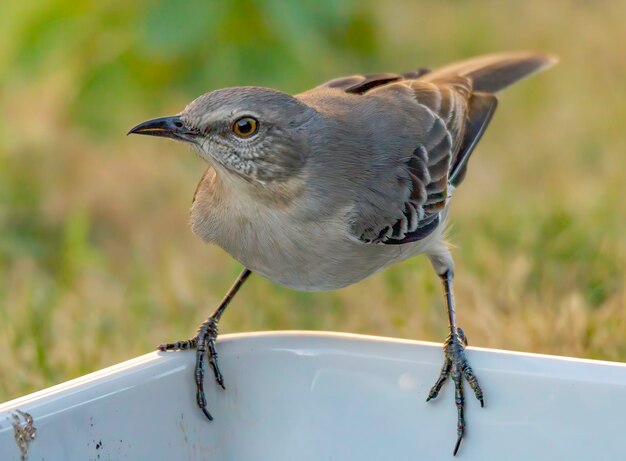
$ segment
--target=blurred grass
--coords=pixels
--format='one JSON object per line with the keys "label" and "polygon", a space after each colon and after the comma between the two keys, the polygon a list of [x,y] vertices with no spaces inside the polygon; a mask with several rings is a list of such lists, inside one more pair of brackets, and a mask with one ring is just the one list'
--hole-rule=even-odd
{"label": "blurred grass", "polygon": [[[276,0],[216,2],[110,1],[29,0],[3,3],[0,16],[0,320],[0,401],[151,351],[158,342],[188,337],[226,290],[241,267],[217,247],[203,247],[187,228],[189,200],[206,165],[182,146],[157,140],[125,138],[126,130],[139,121],[176,112],[197,95],[220,86],[267,85],[295,93],[337,75],[377,71],[401,71],[483,53],[511,49],[543,50],[560,55],[560,65],[505,92],[496,117],[472,161],[468,177],[454,198],[451,238],[456,245],[458,316],[473,345],[626,361],[626,238],[625,176],[626,60],[619,44],[626,42],[625,2],[534,1],[436,2],[316,1],[294,5]],[[442,341],[447,329],[440,286],[425,258],[416,258],[352,287],[332,293],[297,293],[254,276],[224,317],[221,332],[273,329],[327,329]]]}

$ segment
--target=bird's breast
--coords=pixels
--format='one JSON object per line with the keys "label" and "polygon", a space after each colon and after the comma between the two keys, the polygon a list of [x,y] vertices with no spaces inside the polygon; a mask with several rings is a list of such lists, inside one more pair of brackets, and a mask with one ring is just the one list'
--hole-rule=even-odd
{"label": "bird's breast", "polygon": [[315,219],[304,219],[290,207],[275,207],[251,199],[245,200],[218,194],[213,190],[200,187],[191,210],[191,223],[193,232],[206,242],[217,244],[248,268],[279,284],[300,290],[309,291],[332,290],[350,285],[394,263],[425,251],[429,244],[428,239],[417,244],[393,245],[364,244],[349,238],[344,216],[340,213]]}

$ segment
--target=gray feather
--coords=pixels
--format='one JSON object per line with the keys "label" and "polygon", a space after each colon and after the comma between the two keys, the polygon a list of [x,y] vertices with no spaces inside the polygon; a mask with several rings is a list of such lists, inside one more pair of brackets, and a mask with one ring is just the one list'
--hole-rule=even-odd
{"label": "gray feather", "polygon": [[511,53],[504,53],[492,54],[454,63],[436,70],[426,75],[424,79],[430,81],[444,80],[452,76],[459,76],[468,77],[473,82],[473,91],[489,93],[495,93],[526,77],[530,76],[553,65],[558,61],[555,57],[531,52],[515,52]]}

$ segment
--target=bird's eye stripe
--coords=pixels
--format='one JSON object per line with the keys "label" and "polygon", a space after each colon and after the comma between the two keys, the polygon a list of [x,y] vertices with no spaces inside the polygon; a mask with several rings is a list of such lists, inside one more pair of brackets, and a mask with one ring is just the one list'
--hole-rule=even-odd
{"label": "bird's eye stripe", "polygon": [[245,138],[249,137],[256,133],[258,129],[258,124],[257,120],[252,117],[246,116],[238,119],[234,122],[232,126],[232,130],[237,137]]}

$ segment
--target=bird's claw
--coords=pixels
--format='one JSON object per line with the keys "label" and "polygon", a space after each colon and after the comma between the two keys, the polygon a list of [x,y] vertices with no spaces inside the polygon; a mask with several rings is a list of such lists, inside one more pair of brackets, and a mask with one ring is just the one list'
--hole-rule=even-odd
{"label": "bird's claw", "polygon": [[444,344],[445,359],[439,377],[431,389],[427,398],[428,401],[437,397],[446,380],[450,377],[453,381],[455,386],[455,402],[457,409],[457,441],[454,448],[453,454],[456,455],[459,449],[465,431],[464,408],[463,379],[468,382],[480,404],[484,407],[484,399],[482,390],[469,364],[465,355],[465,348],[467,345],[467,340],[462,329],[457,328],[452,330]]}
{"label": "bird's claw", "polygon": [[215,346],[218,333],[218,329],[217,322],[214,318],[210,318],[207,326],[207,330],[203,337],[203,341],[205,341],[208,349],[209,362],[213,371],[215,380],[221,388],[225,390],[224,379],[218,364],[218,355]]}
{"label": "bird's claw", "polygon": [[196,360],[194,373],[196,386],[196,397],[197,403],[204,414],[209,420],[213,420],[213,417],[208,410],[204,388],[205,360],[205,356],[208,356],[208,360],[213,372],[215,380],[222,389],[225,389],[224,380],[218,364],[218,356],[215,345],[218,334],[217,321],[214,317],[211,317],[199,326],[196,336],[190,339],[171,343],[165,343],[158,346],[158,350],[163,351],[175,351],[192,349],[196,349]]}

